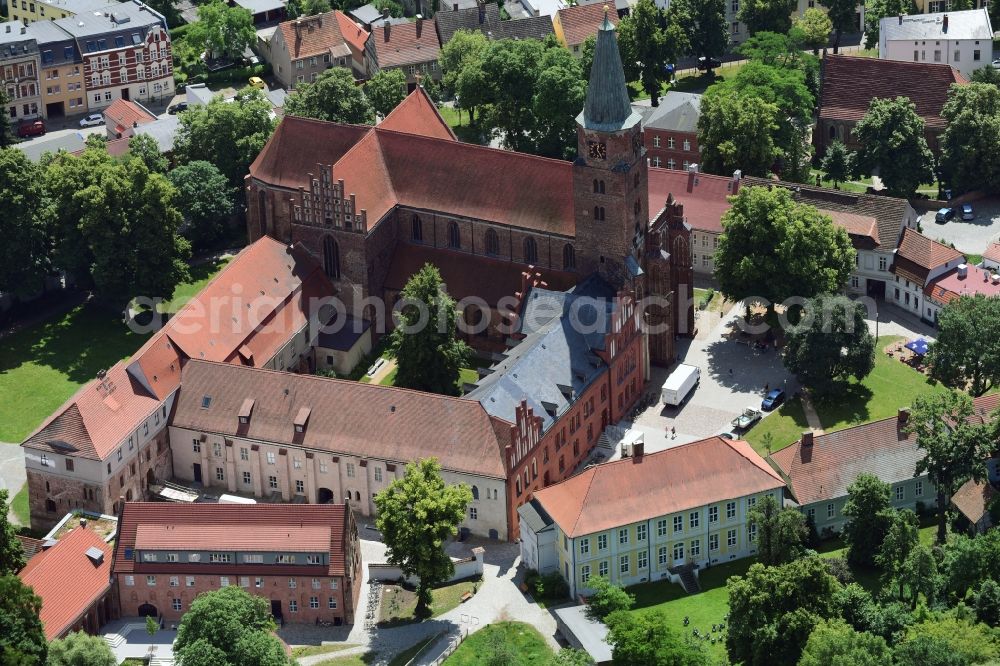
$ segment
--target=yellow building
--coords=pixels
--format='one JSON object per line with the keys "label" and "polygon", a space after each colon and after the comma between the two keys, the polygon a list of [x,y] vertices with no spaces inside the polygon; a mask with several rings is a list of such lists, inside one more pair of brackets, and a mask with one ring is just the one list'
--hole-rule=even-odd
{"label": "yellow building", "polygon": [[9,16],[11,20],[16,20],[28,24],[38,21],[47,21],[70,17],[109,5],[115,0],[9,0],[8,4]]}
{"label": "yellow building", "polygon": [[572,596],[588,593],[588,579],[599,574],[622,586],[664,579],[678,581],[683,572],[756,554],[755,526],[747,523],[747,511],[765,496],[771,494],[781,503],[785,482],[746,442],[714,437],[645,455],[638,444],[631,457],[592,467],[565,481],[537,492],[532,503],[521,510],[522,563],[543,573],[557,569],[568,582]]}

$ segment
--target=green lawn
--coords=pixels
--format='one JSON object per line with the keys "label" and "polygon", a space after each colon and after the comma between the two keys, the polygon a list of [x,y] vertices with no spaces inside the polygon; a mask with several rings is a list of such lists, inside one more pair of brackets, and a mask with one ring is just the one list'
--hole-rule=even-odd
{"label": "green lawn", "polygon": [[23,526],[30,526],[30,515],[28,489],[27,482],[25,484],[13,497],[10,501],[10,507],[19,524]]}
{"label": "green lawn", "polygon": [[[843,191],[863,193],[867,191],[867,187],[872,184],[870,177],[857,180],[838,182],[837,187]],[[833,181],[827,178],[824,172],[819,169],[813,168],[810,171],[810,184],[815,184],[816,175],[820,175],[822,179],[822,185],[828,187],[834,187]]]}
{"label": "green lawn", "polygon": [[[468,368],[461,368],[458,383],[460,391],[465,383],[475,383],[479,378],[479,374],[476,369]],[[378,383],[383,386],[394,386],[397,374],[398,368],[395,368]],[[372,380],[365,375],[360,381],[363,383],[368,383]]]}
{"label": "green lawn", "polygon": [[460,111],[448,106],[439,106],[438,111],[442,117],[452,129],[460,140],[464,142],[480,144],[483,143],[480,136],[480,132],[478,128],[470,126],[470,120],[468,111]]}
{"label": "green lawn", "polygon": [[348,644],[321,645],[310,645],[300,646],[292,648],[292,657],[297,658],[316,655],[335,653],[356,646],[353,644]]}
{"label": "green lawn", "polygon": [[[700,571],[699,578],[702,592],[692,595],[686,594],[679,584],[661,581],[634,586],[628,590],[636,595],[635,613],[662,612],[666,617],[668,626],[679,635],[691,636],[694,629],[698,629],[700,633],[716,637],[714,645],[710,640],[703,642],[712,662],[726,661],[724,632],[711,633],[712,624],[722,624],[728,612],[728,596],[725,584],[729,577],[744,574],[753,562],[754,558],[745,558],[713,567]],[[690,624],[685,628],[683,621],[686,616]]]}
{"label": "green lawn", "polygon": [[[99,370],[106,369],[130,355],[145,342],[145,337],[133,333],[123,324],[120,312],[90,302],[79,306],[56,318],[21,330],[0,340],[0,428],[0,442],[19,442],[84,384],[94,378]],[[177,286],[168,311],[173,311],[206,283],[226,262],[213,262],[192,268],[192,282]]]}
{"label": "green lawn", "polygon": [[[874,595],[881,591],[881,574],[878,570],[856,567],[850,567],[856,582]],[[822,542],[817,550],[822,558],[827,558],[841,557],[846,559],[847,548],[841,537]],[[929,524],[919,529],[919,539],[921,544],[930,546],[934,543],[936,532],[936,525]]]}
{"label": "green lawn", "polygon": [[394,386],[396,377],[398,371],[398,367],[391,370],[379,383],[380,385],[385,386]]}
{"label": "green lawn", "polygon": [[[336,657],[321,662],[316,666],[366,666],[380,661],[375,654],[370,652],[360,655],[351,655]],[[388,662],[388,666],[404,666],[423,648],[432,641],[437,639],[440,634],[436,634],[426,639],[422,640],[396,655]],[[307,656],[303,654],[295,654],[293,649],[293,657]],[[345,645],[342,649],[354,646]]]}
{"label": "green lawn", "polygon": [[809,428],[800,400],[796,398],[790,398],[777,410],[764,418],[748,432],[745,438],[760,455],[767,455],[767,434],[771,436],[771,452],[777,451],[791,444],[800,438],[802,432]]}
{"label": "green lawn", "polygon": [[492,663],[490,645],[492,636],[500,635],[518,666],[541,666],[548,663],[554,654],[536,628],[524,623],[507,621],[489,625],[470,635],[444,663],[448,666],[478,666]]}
{"label": "green lawn", "polygon": [[[383,595],[380,607],[379,625],[389,626],[416,621],[414,616],[417,600],[414,591],[410,588],[397,585],[385,585],[383,589]],[[473,592],[479,586],[479,581],[464,581],[432,589],[431,616],[437,616],[456,608],[461,602],[461,597],[467,592]]]}
{"label": "green lawn", "polygon": [[231,261],[232,257],[225,257],[216,259],[190,267],[191,280],[178,286],[175,290],[170,301],[162,303],[159,308],[160,312],[175,313],[195,295],[204,288],[207,283],[223,268]]}

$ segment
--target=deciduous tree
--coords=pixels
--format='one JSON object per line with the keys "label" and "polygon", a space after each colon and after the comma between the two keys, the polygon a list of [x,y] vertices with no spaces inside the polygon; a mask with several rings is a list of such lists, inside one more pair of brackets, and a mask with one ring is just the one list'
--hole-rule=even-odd
{"label": "deciduous tree", "polygon": [[828,178],[833,181],[835,189],[839,189],[839,184],[849,179],[854,170],[854,156],[843,143],[838,140],[832,142],[827,148],[819,166]]}
{"label": "deciduous tree", "polygon": [[904,599],[904,583],[902,575],[908,556],[919,542],[919,522],[917,516],[909,509],[893,512],[892,519],[875,560],[883,572],[883,585],[889,585],[895,582],[898,586],[898,599]]}
{"label": "deciduous tree", "polygon": [[177,193],[177,204],[184,218],[185,226],[183,233],[196,248],[203,248],[218,238],[223,232],[225,223],[233,208],[232,191],[225,177],[215,166],[208,162],[197,160],[180,166],[171,171],[168,176]]}
{"label": "deciduous tree", "polygon": [[956,389],[968,389],[973,396],[981,396],[1000,382],[1000,339],[983,333],[1000,323],[1000,298],[977,295],[963,295],[951,301],[938,314],[938,339],[932,344],[927,358],[932,378]]}
{"label": "deciduous tree", "polygon": [[827,14],[831,21],[835,36],[833,46],[834,54],[838,54],[841,37],[844,32],[851,33],[856,31],[855,23],[856,11],[857,6],[853,0],[820,0],[820,4],[827,9]]}
{"label": "deciduous tree", "polygon": [[0,148],[0,236],[4,240],[0,252],[0,292],[12,294],[23,297],[38,293],[43,288],[44,278],[50,267],[51,251],[48,236],[50,221],[50,210],[48,198],[43,185],[42,170],[28,159],[21,150],[14,148]]}
{"label": "deciduous tree", "polygon": [[26,562],[21,544],[16,538],[17,530],[9,519],[9,493],[7,489],[0,489],[0,576],[15,575],[25,566]]}
{"label": "deciduous tree", "polygon": [[782,509],[772,495],[766,495],[748,512],[748,522],[756,527],[758,551],[758,560],[763,564],[771,566],[783,564],[791,561],[802,554],[808,533],[804,515],[799,511],[790,507]]}
{"label": "deciduous tree", "polygon": [[985,477],[985,459],[989,454],[990,446],[987,427],[971,419],[974,413],[973,402],[966,394],[951,391],[944,393],[922,394],[915,399],[906,430],[916,435],[918,447],[927,453],[918,461],[915,472],[916,476],[926,474],[935,487],[937,495],[938,523],[937,541],[944,544],[946,537],[948,499],[969,479],[980,481]]}
{"label": "deciduous tree", "polygon": [[396,385],[434,393],[457,395],[460,370],[472,353],[466,342],[456,339],[456,319],[455,302],[444,290],[440,274],[436,267],[428,264],[410,278],[402,291],[397,325],[390,334],[390,347],[395,355],[397,363]]}
{"label": "deciduous tree", "polygon": [[103,637],[89,635],[81,631],[69,633],[65,638],[55,640],[50,643],[46,666],[117,666],[117,661],[115,655]]}
{"label": "deciduous tree", "polygon": [[183,665],[212,663],[235,666],[252,663],[268,666],[290,666],[291,662],[285,655],[280,640],[272,633],[275,626],[267,598],[249,594],[239,586],[230,586],[199,594],[191,604],[189,611],[182,617],[173,649]]}
{"label": "deciduous tree", "polygon": [[0,664],[15,664],[19,666],[30,666],[45,663],[48,648],[41,620],[39,616],[42,605],[41,599],[15,575],[2,575],[0,579]]}
{"label": "deciduous tree", "polygon": [[405,577],[418,577],[416,615],[421,617],[427,614],[431,600],[431,588],[447,580],[454,570],[451,559],[444,550],[446,540],[457,533],[459,523],[463,520],[472,497],[471,489],[465,484],[447,485],[441,476],[441,467],[436,459],[426,459],[407,464],[405,474],[376,495],[374,500],[377,511],[376,526],[381,533],[387,546],[388,563],[400,567]]}
{"label": "deciduous tree", "polygon": [[214,58],[239,58],[245,49],[253,45],[256,39],[256,33],[250,11],[238,6],[230,6],[223,0],[213,0],[198,7],[198,20],[189,26],[187,39],[200,50],[204,50]]}
{"label": "deciduous tree", "polygon": [[244,177],[249,173],[249,166],[261,151],[274,130],[275,122],[271,115],[271,105],[262,91],[254,88],[245,88],[237,94],[232,103],[227,103],[216,97],[208,105],[192,107],[179,116],[179,127],[175,142],[175,154],[180,164],[198,160],[207,161],[215,165],[226,177],[232,187],[242,189]]}
{"label": "deciduous tree", "polygon": [[532,104],[539,74],[539,65],[543,56],[544,46],[539,40],[502,40],[490,43],[483,55],[482,62],[483,80],[486,84],[485,101],[489,106],[483,119],[488,129],[501,137],[505,146],[513,151],[530,152],[532,145],[531,130],[534,124]]}
{"label": "deciduous tree", "polygon": [[810,299],[803,308],[803,320],[787,331],[784,364],[803,384],[820,395],[828,395],[850,379],[862,380],[874,369],[875,341],[864,318],[864,306],[842,295],[827,294]]}
{"label": "deciduous tree", "polygon": [[722,218],[723,233],[715,256],[716,274],[722,292],[730,301],[739,301],[751,297],[762,297],[772,303],[779,303],[792,296],[807,298],[839,290],[846,281],[855,264],[855,252],[846,231],[833,225],[829,217],[821,214],[813,207],[795,202],[790,191],[784,188],[745,187],[740,189],[730,209]]}
{"label": "deciduous tree", "polygon": [[613,613],[631,609],[635,602],[635,596],[625,590],[620,586],[611,582],[605,576],[592,576],[588,582],[588,586],[591,590],[591,594],[588,600],[587,615],[596,620],[603,620]]}
{"label": "deciduous tree", "polygon": [[380,70],[364,85],[364,92],[376,114],[384,119],[405,98],[406,80],[401,69]]}
{"label": "deciduous tree", "polygon": [[794,0],[749,0],[740,3],[739,9],[736,16],[736,20],[745,24],[750,35],[763,31],[782,33],[787,33],[791,26],[791,15],[796,6]]}
{"label": "deciduous tree", "polygon": [[[5,113],[0,115],[0,148],[8,146],[15,142],[15,137],[9,121],[9,116]],[[0,109],[8,109],[10,100],[5,87],[0,87]]]}
{"label": "deciduous tree", "polygon": [[690,43],[687,53],[696,57],[715,58],[724,54],[729,42],[729,27],[727,22],[725,0],[674,0],[670,7],[676,7],[681,27],[687,35]]}
{"label": "deciduous tree", "polygon": [[616,611],[607,617],[606,622],[609,629],[607,641],[612,647],[613,663],[617,665],[640,666],[707,666],[709,660],[701,647],[686,641],[669,628],[667,616],[661,612],[641,614],[633,614],[623,611]]}
{"label": "deciduous tree", "polygon": [[839,585],[827,572],[823,562],[817,555],[798,559],[778,567],[766,567],[759,563],[753,564],[744,576],[732,576],[727,582],[729,605],[729,621],[726,645],[730,662],[752,666],[769,666],[773,664],[793,664],[797,662],[812,631],[820,621],[835,617],[837,609],[833,596]]}
{"label": "deciduous tree", "polygon": [[917,114],[915,105],[908,98],[898,97],[894,99],[876,98],[872,100],[864,117],[855,125],[854,136],[860,146],[856,154],[856,168],[864,175],[878,175],[891,195],[906,197],[912,195],[921,184],[933,182],[935,177],[933,167],[933,156],[927,145],[924,133],[925,127],[923,119]]}
{"label": "deciduous tree", "polygon": [[810,635],[797,666],[893,666],[892,654],[884,639],[866,632],[858,632],[839,618],[819,623]]}
{"label": "deciduous tree", "polygon": [[730,175],[738,168],[748,175],[764,176],[769,174],[778,152],[773,136],[778,130],[779,109],[775,104],[767,102],[756,96],[742,94],[731,87],[714,85],[703,95],[698,124],[698,140],[702,161],[702,166],[706,172],[722,175]]}
{"label": "deciduous tree", "polygon": [[324,71],[313,83],[300,83],[285,101],[285,110],[288,114],[342,123],[357,124],[375,124],[375,113],[373,107],[361,88],[355,84],[353,76],[348,69],[335,67]]}
{"label": "deciduous tree", "polygon": [[933,616],[908,628],[902,642],[903,645],[923,637],[945,644],[951,652],[960,658],[962,664],[988,664],[996,660],[996,656],[1000,651],[1000,641],[995,632],[984,624],[972,622],[956,617],[954,612]]}
{"label": "deciduous tree", "polygon": [[663,12],[650,0],[639,0],[629,15],[620,22],[618,28],[618,41],[627,81],[639,81],[642,88],[649,96],[652,106],[658,106],[661,88],[667,77],[666,65],[674,61],[687,50],[689,44],[687,35],[681,26],[682,18],[676,8]]}
{"label": "deciduous tree", "polygon": [[973,83],[984,83],[996,86],[1000,86],[1000,69],[995,68],[991,65],[986,65],[973,71],[970,78]]}
{"label": "deciduous tree", "polygon": [[952,651],[948,642],[938,637],[924,634],[916,634],[894,646],[893,654],[897,666],[967,666],[968,662],[960,655]]}
{"label": "deciduous tree", "polygon": [[[941,151],[940,162],[942,177],[957,192],[976,190],[996,191],[1000,186],[1000,88],[990,83],[973,83],[968,85],[953,85],[941,114],[947,121],[947,127],[941,138]],[[997,72],[993,67],[988,67],[990,71]]]}
{"label": "deciduous tree", "polygon": [[558,159],[568,159],[575,156],[577,148],[576,123],[575,118],[585,103],[586,88],[579,62],[566,49],[547,49],[544,53],[532,103],[535,126],[533,132],[535,154]]}
{"label": "deciduous tree", "polygon": [[159,146],[155,139],[149,135],[141,134],[137,134],[132,136],[129,140],[129,145],[128,158],[137,159],[143,162],[150,172],[164,174],[167,172],[169,166],[168,161],[160,151]]}
{"label": "deciduous tree", "polygon": [[873,474],[861,473],[847,488],[847,499],[841,513],[849,519],[843,530],[843,537],[848,546],[848,561],[853,565],[873,568],[876,562],[876,558],[893,518],[890,503],[890,486]]}
{"label": "deciduous tree", "polygon": [[791,33],[800,39],[802,47],[811,48],[816,55],[819,49],[827,46],[830,33],[833,27],[831,18],[821,9],[813,7],[805,10],[802,16],[795,20]]}
{"label": "deciduous tree", "polygon": [[456,31],[451,39],[442,46],[439,60],[442,71],[442,83],[447,91],[452,94],[457,92],[458,79],[464,69],[472,63],[481,63],[483,54],[489,44],[488,40],[484,34],[478,31],[464,30]]}
{"label": "deciduous tree", "polygon": [[913,0],[868,0],[865,5],[864,20],[864,28],[865,44],[870,48],[877,48],[879,42],[880,22],[882,18],[919,13]]}
{"label": "deciduous tree", "polygon": [[975,608],[976,616],[979,621],[992,627],[996,627],[1000,626],[1000,584],[994,580],[985,580],[976,594],[975,599]]}

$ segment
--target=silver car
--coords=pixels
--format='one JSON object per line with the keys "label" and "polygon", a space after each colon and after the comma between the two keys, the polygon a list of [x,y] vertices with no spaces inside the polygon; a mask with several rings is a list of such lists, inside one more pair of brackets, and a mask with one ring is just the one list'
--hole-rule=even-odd
{"label": "silver car", "polygon": [[99,113],[94,113],[96,114],[91,114],[80,120],[80,127],[87,127],[98,126],[104,124],[104,120],[103,115]]}

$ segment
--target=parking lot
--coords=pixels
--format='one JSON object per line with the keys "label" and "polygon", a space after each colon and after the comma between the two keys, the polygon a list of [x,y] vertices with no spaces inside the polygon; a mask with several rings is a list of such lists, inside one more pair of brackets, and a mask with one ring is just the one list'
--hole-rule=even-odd
{"label": "parking lot", "polygon": [[927,236],[955,246],[960,251],[972,254],[982,254],[991,241],[1000,240],[1000,200],[992,197],[978,201],[972,202],[975,219],[971,221],[962,221],[960,207],[956,207],[956,215],[952,220],[944,224],[935,223],[935,210],[928,211],[921,218],[923,233]]}

